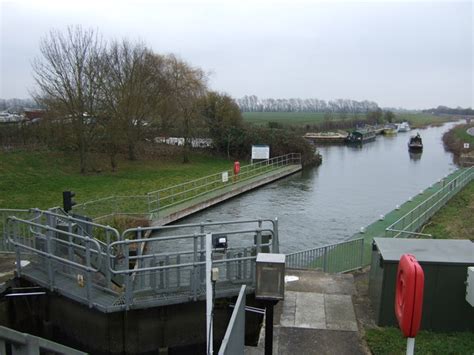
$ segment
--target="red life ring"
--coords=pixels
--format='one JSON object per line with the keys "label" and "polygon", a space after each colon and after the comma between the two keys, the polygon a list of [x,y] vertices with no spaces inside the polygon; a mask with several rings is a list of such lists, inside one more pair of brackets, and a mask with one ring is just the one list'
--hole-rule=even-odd
{"label": "red life ring", "polygon": [[424,272],[414,256],[410,254],[403,254],[400,259],[397,272],[395,303],[395,313],[400,327],[405,337],[415,337],[420,327],[422,312],[423,299],[424,279]]}
{"label": "red life ring", "polygon": [[240,171],[240,163],[237,161],[235,161],[234,164],[234,169],[233,167],[234,175],[237,175]]}

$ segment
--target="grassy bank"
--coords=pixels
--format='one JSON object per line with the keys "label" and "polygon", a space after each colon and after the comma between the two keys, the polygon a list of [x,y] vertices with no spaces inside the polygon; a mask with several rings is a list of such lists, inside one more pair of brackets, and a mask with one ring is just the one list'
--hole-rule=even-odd
{"label": "grassy bank", "polygon": [[71,189],[76,192],[76,202],[80,203],[89,200],[112,195],[140,195],[149,191],[177,184],[185,181],[232,168],[232,163],[224,159],[197,154],[191,155],[191,163],[182,164],[180,156],[155,159],[147,159],[136,161],[131,161],[124,159],[119,159],[119,171],[115,172],[103,171],[99,173],[81,175],[78,171],[78,160],[73,156],[58,152],[40,152],[19,151],[15,152],[0,153],[0,208],[27,208],[34,207],[45,208],[62,205],[62,191]]}
{"label": "grassy bank", "polygon": [[[454,154],[457,159],[463,154],[474,154],[474,136],[469,135],[467,132],[468,128],[474,127],[474,124],[463,124],[455,127],[443,135],[443,142],[446,149]],[[468,149],[464,148],[464,143],[469,143],[470,147]]]}
{"label": "grassy bank", "polygon": [[[415,354],[472,354],[474,347],[474,335],[470,332],[444,333],[436,333],[425,331],[420,331],[416,338],[415,345]],[[406,340],[399,329],[395,328],[375,328],[366,330],[366,340],[371,350],[374,355],[383,354],[406,354]]]}
{"label": "grassy bank", "polygon": [[[325,123],[324,113],[298,112],[244,112],[243,115],[244,120],[252,124],[261,125],[267,125],[271,122],[284,126],[290,126],[295,128],[309,125],[311,129],[316,128]],[[397,113],[395,117],[396,122],[408,121],[413,128],[420,128],[432,125],[440,125],[443,123],[454,120],[454,118],[449,116],[439,116],[423,113]],[[360,120],[364,120],[366,116],[365,114],[359,114],[355,117],[351,114],[344,120],[340,118],[339,114],[334,114],[332,119],[328,121],[336,125],[340,124],[344,126],[344,122],[350,121],[355,119]]]}
{"label": "grassy bank", "polygon": [[447,238],[454,239],[474,239],[474,181],[471,181],[468,185],[455,196],[439,211],[435,214],[425,226],[422,233],[432,234],[434,238],[439,238],[443,239]]}

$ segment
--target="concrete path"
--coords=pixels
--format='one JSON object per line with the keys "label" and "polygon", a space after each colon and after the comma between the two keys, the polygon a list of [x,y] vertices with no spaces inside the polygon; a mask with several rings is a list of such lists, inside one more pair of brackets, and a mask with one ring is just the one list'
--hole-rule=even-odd
{"label": "concrete path", "polygon": [[[351,297],[355,294],[354,280],[352,275],[327,274],[317,271],[287,270],[287,276],[291,276],[298,280],[285,283],[285,300],[279,303],[275,308],[273,354],[366,354],[361,344],[356,317]],[[246,355],[264,354],[264,334],[262,334],[257,348],[246,347]]]}

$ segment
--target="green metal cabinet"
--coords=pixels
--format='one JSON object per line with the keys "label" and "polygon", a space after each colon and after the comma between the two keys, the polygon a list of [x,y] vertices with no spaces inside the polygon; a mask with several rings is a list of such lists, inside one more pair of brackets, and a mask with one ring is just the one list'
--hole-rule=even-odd
{"label": "green metal cabinet", "polygon": [[474,308],[466,300],[466,282],[468,266],[474,266],[474,243],[468,240],[399,239],[389,238],[374,238],[373,246],[369,285],[369,296],[374,310],[376,323],[381,326],[398,326],[394,311],[396,277],[399,259],[405,253],[413,254],[423,268],[425,279],[421,328],[438,331],[457,331],[474,330]]}

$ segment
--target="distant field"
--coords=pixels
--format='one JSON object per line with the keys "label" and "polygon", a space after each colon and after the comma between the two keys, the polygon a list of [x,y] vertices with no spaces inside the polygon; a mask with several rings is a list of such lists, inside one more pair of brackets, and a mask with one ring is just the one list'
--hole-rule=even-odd
{"label": "distant field", "polygon": [[[274,122],[283,125],[316,125],[324,121],[324,113],[298,112],[244,112],[243,115],[244,120],[250,123],[260,125],[266,125],[270,122]],[[414,128],[419,128],[433,124],[438,125],[454,119],[452,117],[438,116],[422,113],[406,113],[401,114],[396,114],[396,121],[409,121]],[[342,121],[339,114],[334,114],[331,121]],[[349,114],[346,120],[350,120],[354,118],[353,114]],[[365,114],[359,114],[357,118],[365,118]]]}
{"label": "distant field", "polygon": [[319,122],[324,119],[324,113],[296,112],[244,112],[243,115],[244,120],[250,123],[262,125],[265,125],[269,122],[276,122],[284,125],[287,124],[314,124]]}
{"label": "distant field", "polygon": [[448,116],[437,116],[429,114],[423,113],[401,113],[396,115],[396,121],[408,121],[413,128],[420,128],[425,127],[431,125],[440,125],[446,122],[452,121],[458,119],[458,117]]}

